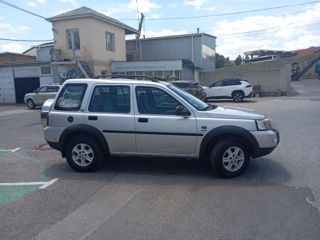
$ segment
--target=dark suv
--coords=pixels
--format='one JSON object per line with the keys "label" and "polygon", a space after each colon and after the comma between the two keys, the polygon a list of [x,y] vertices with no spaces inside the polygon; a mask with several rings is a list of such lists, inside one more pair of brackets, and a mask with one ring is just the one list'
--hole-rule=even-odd
{"label": "dark suv", "polygon": [[199,82],[193,81],[173,81],[169,82],[180,88],[186,91],[196,97],[203,101],[206,99],[206,95],[203,88],[202,87]]}

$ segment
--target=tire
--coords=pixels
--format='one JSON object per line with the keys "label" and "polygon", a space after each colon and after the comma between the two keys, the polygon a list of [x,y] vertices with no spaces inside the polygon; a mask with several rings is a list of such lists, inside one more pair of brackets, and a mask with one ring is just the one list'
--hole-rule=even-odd
{"label": "tire", "polygon": [[236,102],[242,102],[244,97],[244,96],[243,92],[239,91],[235,92],[232,94],[233,101]]}
{"label": "tire", "polygon": [[[227,138],[223,139],[215,145],[211,152],[210,158],[210,162],[212,167],[215,172],[222,177],[226,177],[228,178],[235,177],[239,175],[246,169],[249,162],[249,156],[248,151],[245,146],[240,139],[234,138]],[[232,154],[237,154],[236,156]]]}
{"label": "tire", "polygon": [[28,99],[26,102],[28,108],[30,109],[34,109],[35,107],[35,105],[32,99]]}
{"label": "tire", "polygon": [[84,135],[80,135],[73,138],[68,144],[66,150],[66,157],[67,161],[71,168],[72,168],[76,171],[81,172],[89,172],[98,170],[102,165],[104,156],[102,151],[101,146],[97,140],[89,136]]}

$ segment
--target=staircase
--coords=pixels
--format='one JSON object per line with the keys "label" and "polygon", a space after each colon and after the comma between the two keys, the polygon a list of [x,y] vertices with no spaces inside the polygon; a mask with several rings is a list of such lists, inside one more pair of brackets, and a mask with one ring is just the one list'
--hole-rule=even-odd
{"label": "staircase", "polygon": [[302,71],[297,75],[296,80],[299,80],[301,76],[302,77],[316,62],[318,62],[320,59],[320,55],[314,59],[305,67],[304,67]]}
{"label": "staircase", "polygon": [[77,64],[81,71],[82,71],[86,78],[94,78],[94,74],[92,70],[89,66],[86,61],[77,61]]}

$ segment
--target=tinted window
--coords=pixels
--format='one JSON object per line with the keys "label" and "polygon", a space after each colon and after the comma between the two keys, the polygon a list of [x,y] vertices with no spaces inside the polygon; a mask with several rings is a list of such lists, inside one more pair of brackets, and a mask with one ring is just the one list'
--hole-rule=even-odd
{"label": "tinted window", "polygon": [[194,84],[190,84],[191,89],[192,88],[196,88],[201,89],[202,88],[200,84],[198,83],[192,83]]}
{"label": "tinted window", "polygon": [[222,81],[225,83],[222,85],[226,86],[239,85],[241,85],[240,80],[238,79],[227,79]]}
{"label": "tinted window", "polygon": [[48,86],[47,88],[47,92],[58,92],[59,91],[59,87],[55,86]]}
{"label": "tinted window", "polygon": [[211,84],[213,85],[210,86],[214,87],[218,87],[222,86],[222,81],[218,81]]}
{"label": "tinted window", "polygon": [[178,87],[183,89],[184,88],[188,88],[190,84],[188,83],[182,83],[184,82],[180,83],[177,82],[173,83],[173,84]]}
{"label": "tinted window", "polygon": [[130,88],[127,86],[97,86],[95,88],[90,101],[89,110],[91,112],[99,112],[120,113],[129,113],[130,111]]}
{"label": "tinted window", "polygon": [[139,113],[144,114],[153,114],[172,115],[176,115],[176,110],[177,106],[181,105],[178,101],[171,96],[167,94],[167,93],[160,89],[151,87],[136,87],[136,92],[137,102]]}
{"label": "tinted window", "polygon": [[55,105],[55,109],[58,110],[75,111],[80,109],[81,103],[87,87],[87,84],[66,84],[63,88],[59,95]]}

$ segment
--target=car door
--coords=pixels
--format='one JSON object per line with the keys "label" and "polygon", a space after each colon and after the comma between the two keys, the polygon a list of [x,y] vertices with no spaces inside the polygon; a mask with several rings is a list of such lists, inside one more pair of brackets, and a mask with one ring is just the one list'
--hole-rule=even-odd
{"label": "car door", "polygon": [[45,100],[44,99],[47,92],[47,86],[43,86],[39,88],[36,91],[36,92],[33,97],[33,100],[36,105],[41,105],[43,104]]}
{"label": "car door", "polygon": [[55,97],[59,90],[59,87],[57,86],[47,86],[47,94],[45,95],[43,101],[44,99],[44,103],[47,99],[50,99],[55,98]]}
{"label": "car door", "polygon": [[135,86],[136,105],[135,112],[136,146],[138,153],[161,155],[188,155],[193,154],[196,150],[196,135],[196,120],[194,114],[190,110],[190,116],[186,117],[176,115],[176,108],[179,106],[185,106],[163,89],[159,87],[143,86]]}
{"label": "car door", "polygon": [[84,114],[83,120],[84,124],[92,125],[101,131],[105,137],[108,143],[110,153],[115,154],[136,152],[135,144],[134,125],[134,112],[131,99],[131,84],[112,85],[105,84],[103,85],[98,85],[94,86],[87,109]]}
{"label": "car door", "polygon": [[223,84],[222,86],[223,82],[224,81],[221,80],[217,81],[211,84],[208,89],[207,88],[208,94],[206,91],[207,97],[219,97],[224,96],[225,92],[224,94]]}

